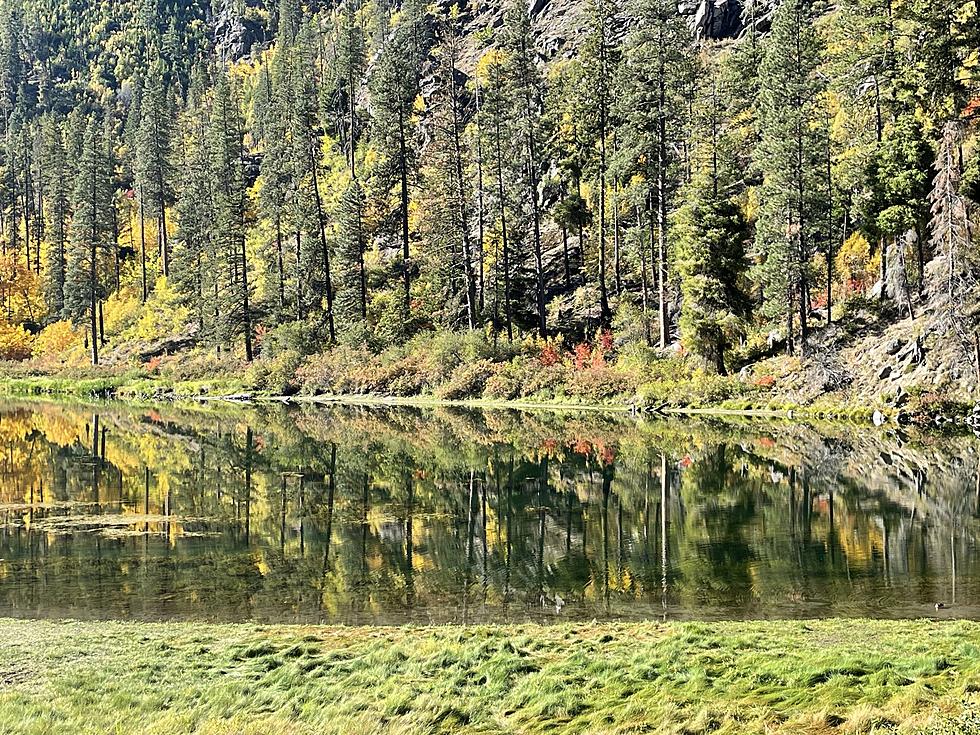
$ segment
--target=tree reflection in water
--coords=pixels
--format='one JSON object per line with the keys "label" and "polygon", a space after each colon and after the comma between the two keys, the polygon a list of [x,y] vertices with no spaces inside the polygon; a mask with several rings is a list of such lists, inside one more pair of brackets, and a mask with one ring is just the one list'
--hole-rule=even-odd
{"label": "tree reflection in water", "polygon": [[644,422],[602,414],[335,407],[165,408],[9,402],[0,407],[0,611],[1,615],[387,623],[619,618],[916,617],[934,613],[937,600],[950,605],[941,614],[980,618],[977,542],[980,466],[975,439],[919,437],[853,427],[681,420]]}

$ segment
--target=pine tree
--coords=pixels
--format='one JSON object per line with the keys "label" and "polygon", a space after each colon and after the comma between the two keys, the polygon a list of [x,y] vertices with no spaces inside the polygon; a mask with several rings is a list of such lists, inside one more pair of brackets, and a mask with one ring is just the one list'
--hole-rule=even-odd
{"label": "pine tree", "polygon": [[536,63],[530,16],[526,3],[521,0],[511,0],[505,14],[504,45],[509,63],[507,70],[510,83],[514,88],[516,129],[522,131],[526,188],[525,200],[529,202],[533,241],[535,296],[538,329],[541,336],[546,336],[547,329],[545,268],[541,232],[541,181],[545,173],[544,142],[547,136],[543,126],[545,119],[542,108],[545,95],[544,82]]}
{"label": "pine tree", "polygon": [[70,217],[69,203],[71,194],[62,126],[52,115],[44,118],[43,127],[44,147],[42,157],[46,199],[47,231],[50,237],[46,277],[46,296],[50,312],[58,319],[65,308],[66,257],[68,242],[68,228]]}
{"label": "pine tree", "polygon": [[801,0],[788,0],[777,8],[760,73],[759,109],[761,138],[756,154],[756,162],[763,175],[755,246],[763,260],[759,273],[770,315],[782,314],[787,324],[787,349],[793,350],[793,310],[799,313],[801,349],[805,350],[807,341],[811,275],[809,269],[814,238],[823,214],[822,181],[823,163],[821,134],[827,119],[820,106],[823,83],[817,73],[822,45],[813,26],[812,9]]}
{"label": "pine tree", "polygon": [[208,115],[209,102],[206,87],[211,81],[199,66],[192,75],[192,82],[186,105],[180,119],[179,169],[182,173],[182,183],[176,205],[178,225],[174,245],[173,260],[176,272],[173,281],[197,321],[199,340],[211,339],[217,353],[228,340],[223,328],[222,314],[225,306],[221,298],[221,279],[225,276],[215,252],[215,232],[214,187],[218,182],[213,166],[208,137],[210,122]]}
{"label": "pine tree", "polygon": [[736,338],[744,333],[751,301],[745,291],[747,264],[744,247],[749,237],[749,229],[739,202],[735,197],[739,191],[740,163],[733,134],[723,115],[726,98],[732,93],[716,65],[706,65],[704,69],[705,80],[695,106],[696,113],[693,117],[692,178],[681,190],[681,205],[672,217],[672,235],[675,240],[676,269],[679,276],[682,301],[680,323],[683,344],[722,374],[726,374],[725,354]]}
{"label": "pine tree", "polygon": [[426,151],[427,165],[423,167],[421,208],[428,214],[420,223],[427,243],[422,256],[428,288],[434,300],[429,311],[438,314],[437,324],[453,329],[464,323],[470,329],[475,328],[479,315],[475,259],[482,256],[474,251],[470,203],[472,189],[466,173],[470,168],[470,153],[466,134],[466,98],[459,67],[463,50],[459,12],[455,8],[444,18],[440,19],[438,83],[432,94],[429,107],[431,114],[428,123],[433,135]]}
{"label": "pine tree", "polygon": [[620,107],[624,122],[620,135],[623,140],[622,156],[627,158],[622,176],[628,178],[636,174],[642,177],[650,236],[651,262],[656,264],[660,348],[665,349],[669,340],[668,285],[669,275],[668,218],[673,198],[681,179],[679,151],[686,114],[685,87],[693,62],[689,30],[672,3],[665,0],[641,0],[636,11],[643,22],[629,39],[623,71],[625,92],[620,98]]}
{"label": "pine tree", "polygon": [[[549,145],[549,158],[555,162],[560,176],[559,189],[562,198],[552,210],[552,216],[562,233],[565,288],[571,290],[574,272],[585,278],[585,232],[591,223],[591,213],[583,194],[583,176],[590,159],[590,121],[592,113],[584,68],[578,59],[557,63],[550,74],[545,109],[549,119],[546,128],[551,134]],[[572,261],[576,254],[569,244],[569,232],[575,233],[577,240],[577,264],[573,268]]]}
{"label": "pine tree", "polygon": [[226,72],[221,70],[214,86],[209,146],[213,157],[213,169],[217,184],[214,189],[215,221],[219,251],[227,264],[228,280],[232,293],[225,319],[231,322],[233,331],[242,334],[246,361],[253,359],[253,343],[249,265],[246,249],[246,221],[247,195],[244,177],[244,121],[237,89],[233,88]]}
{"label": "pine tree", "polygon": [[496,211],[496,240],[500,249],[493,254],[493,327],[495,336],[500,330],[500,318],[502,309],[504,326],[508,340],[513,340],[515,310],[513,300],[514,265],[517,260],[514,246],[513,227],[513,182],[520,179],[520,168],[515,172],[515,162],[521,161],[519,141],[511,113],[515,106],[511,88],[505,82],[505,60],[500,50],[490,50],[481,61],[480,66],[482,99],[478,119],[478,126],[486,140],[487,160],[494,183],[492,187]]}
{"label": "pine tree", "polygon": [[70,228],[70,246],[66,282],[66,311],[73,320],[80,322],[87,315],[89,319],[91,356],[93,365],[99,364],[99,332],[98,325],[99,303],[105,296],[103,272],[110,233],[110,226],[106,219],[107,203],[111,201],[112,194],[107,185],[109,178],[105,158],[105,146],[100,122],[92,115],[86,128],[81,148],[81,156],[78,162],[72,202],[73,215]]}
{"label": "pine tree", "polygon": [[401,260],[404,324],[409,325],[411,318],[411,283],[414,269],[411,257],[409,212],[410,204],[410,192],[418,177],[418,153],[416,145],[417,118],[414,113],[414,103],[419,94],[420,66],[428,45],[425,29],[426,21],[424,8],[414,1],[403,5],[401,20],[391,33],[382,49],[370,82],[373,142],[381,159],[375,172],[378,187],[383,195],[395,187],[398,192],[398,219],[401,248]]}
{"label": "pine tree", "polygon": [[343,193],[336,214],[337,236],[338,292],[336,302],[341,332],[357,342],[363,341],[367,324],[367,278],[364,256],[365,250],[364,215],[364,192],[357,179],[353,179]]}
{"label": "pine tree", "polygon": [[[346,0],[340,8],[336,28],[336,64],[338,77],[343,81],[343,87],[340,91],[345,103],[347,119],[346,140],[351,177],[355,177],[355,155],[358,136],[357,96],[367,68],[367,45],[362,26],[357,17],[358,9],[354,0]],[[415,68],[406,70],[411,74],[415,74]],[[397,78],[392,80],[397,83],[404,80]]]}
{"label": "pine tree", "polygon": [[594,116],[592,120],[592,134],[598,154],[594,163],[598,202],[596,222],[597,230],[596,245],[597,253],[600,321],[605,327],[611,320],[607,281],[607,237],[606,230],[608,169],[609,165],[609,142],[614,126],[611,120],[613,101],[612,87],[618,60],[619,50],[614,39],[614,25],[618,10],[615,0],[590,0],[588,11],[588,33],[582,56],[589,88],[587,93],[594,104]]}
{"label": "pine tree", "polygon": [[156,215],[159,238],[158,244],[164,276],[170,276],[170,247],[168,234],[167,209],[173,201],[174,191],[173,141],[174,137],[174,112],[162,62],[156,61],[151,68],[141,98],[139,131],[137,140],[136,171],[137,184],[142,206]]}

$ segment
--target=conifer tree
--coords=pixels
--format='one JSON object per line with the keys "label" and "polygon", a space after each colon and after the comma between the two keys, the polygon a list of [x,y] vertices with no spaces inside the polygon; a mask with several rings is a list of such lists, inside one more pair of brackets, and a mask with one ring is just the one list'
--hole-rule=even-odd
{"label": "conifer tree", "polygon": [[415,1],[403,4],[401,20],[391,32],[376,64],[370,83],[373,142],[381,159],[375,174],[382,194],[397,188],[399,237],[401,245],[401,261],[404,323],[408,326],[411,316],[411,284],[413,273],[410,244],[410,223],[409,219],[410,191],[418,177],[418,154],[416,142],[417,117],[414,113],[414,103],[420,92],[419,84],[422,55],[427,51],[428,41],[425,34],[425,8]]}
{"label": "conifer tree", "polygon": [[364,256],[365,249],[364,214],[364,192],[357,179],[353,179],[342,194],[336,213],[337,238],[338,290],[336,302],[341,333],[357,341],[363,340],[367,326],[367,277]]}
{"label": "conifer tree", "polygon": [[612,87],[618,60],[619,50],[614,38],[614,25],[618,10],[615,0],[590,0],[588,11],[588,35],[582,54],[588,88],[588,94],[594,105],[594,110],[591,129],[597,155],[594,164],[598,204],[595,220],[597,230],[596,245],[597,255],[600,323],[607,326],[611,319],[607,280],[607,187],[609,162],[609,143],[614,126],[611,120],[613,101]]}
{"label": "conifer tree", "polygon": [[63,132],[60,123],[52,116],[47,116],[43,123],[43,135],[44,143],[42,159],[45,182],[47,226],[46,230],[50,238],[47,261],[46,286],[46,296],[50,312],[56,318],[60,318],[65,306],[66,255],[68,246],[69,206],[71,195]]}
{"label": "conifer tree", "polygon": [[427,245],[423,260],[433,299],[432,309],[440,314],[438,323],[451,329],[465,323],[470,329],[475,328],[479,317],[476,273],[474,261],[482,255],[474,250],[470,204],[472,188],[467,176],[470,165],[470,153],[466,134],[466,100],[459,67],[463,50],[459,12],[454,7],[446,18],[440,18],[438,83],[432,94],[430,105],[431,114],[428,124],[432,131],[432,138],[427,149],[428,164],[423,168],[422,187],[422,207],[428,216],[422,222]]}
{"label": "conifer tree", "polygon": [[244,175],[244,124],[238,92],[232,85],[226,72],[222,70],[218,74],[214,88],[209,147],[212,151],[215,180],[214,199],[216,235],[228,275],[227,281],[232,293],[225,317],[233,326],[233,332],[242,334],[246,361],[253,359],[253,345],[249,265],[246,249],[246,220],[247,196]]}
{"label": "conifer tree", "polygon": [[823,167],[821,128],[827,121],[820,104],[823,83],[817,72],[820,60],[821,44],[813,24],[812,9],[801,0],[788,0],[777,7],[760,72],[759,110],[761,138],[756,153],[756,162],[763,176],[756,246],[763,261],[759,269],[769,315],[781,314],[786,319],[786,348],[792,351],[794,343],[794,313],[799,313],[801,349],[805,350],[807,342],[811,276],[809,268],[813,244],[824,206],[821,183]]}
{"label": "conifer tree", "polygon": [[106,219],[107,203],[111,201],[105,157],[105,146],[100,122],[93,115],[86,126],[74,185],[72,206],[73,214],[70,229],[70,251],[67,263],[66,292],[66,313],[78,323],[87,316],[89,323],[89,339],[93,366],[99,364],[99,335],[98,324],[99,304],[104,295],[103,270],[110,229]]}
{"label": "conifer tree", "polygon": [[151,67],[141,99],[139,131],[137,141],[137,156],[136,175],[139,194],[145,199],[145,211],[154,213],[157,220],[158,245],[164,276],[170,276],[170,247],[168,234],[167,209],[173,201],[174,191],[173,145],[174,133],[174,112],[162,62],[157,61]]}
{"label": "conifer tree", "polygon": [[526,4],[519,0],[513,0],[508,4],[505,14],[504,47],[507,52],[509,80],[515,91],[515,128],[522,131],[524,168],[526,185],[526,200],[530,205],[530,214],[534,263],[535,303],[538,330],[541,336],[547,336],[547,326],[545,269],[541,230],[541,183],[545,167],[543,152],[546,133],[543,129],[544,118],[542,107],[545,95],[544,82],[536,63],[530,15]]}
{"label": "conifer tree", "polygon": [[686,115],[685,87],[693,61],[689,31],[673,4],[667,0],[640,0],[635,12],[643,21],[629,39],[622,73],[625,92],[618,101],[624,123],[620,133],[623,149],[621,155],[627,157],[623,174],[626,178],[638,173],[642,177],[651,249],[651,263],[656,264],[656,283],[658,299],[659,342],[662,350],[669,342],[668,286],[669,275],[668,218],[674,195],[682,177],[679,156],[681,137]]}
{"label": "conifer tree", "polygon": [[682,299],[680,322],[682,342],[695,354],[700,356],[721,374],[726,374],[725,354],[736,338],[743,335],[751,302],[745,290],[747,266],[745,246],[749,238],[749,228],[736,197],[738,193],[739,159],[732,133],[723,115],[726,98],[731,94],[717,65],[705,65],[704,72],[706,78],[696,102],[693,124],[692,178],[680,191],[680,206],[672,218],[672,235],[676,241],[675,254]]}

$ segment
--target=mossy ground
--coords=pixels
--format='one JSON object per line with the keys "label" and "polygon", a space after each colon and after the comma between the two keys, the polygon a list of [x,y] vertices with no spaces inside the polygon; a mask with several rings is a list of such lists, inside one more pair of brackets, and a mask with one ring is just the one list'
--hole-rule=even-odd
{"label": "mossy ground", "polygon": [[980,686],[980,624],[965,622],[904,622],[856,621],[642,624],[417,628],[272,627],[183,623],[61,622],[0,620],[0,731],[12,735],[43,733],[239,734],[348,733],[794,733],[975,732],[946,725],[944,710],[964,724],[963,705]]}

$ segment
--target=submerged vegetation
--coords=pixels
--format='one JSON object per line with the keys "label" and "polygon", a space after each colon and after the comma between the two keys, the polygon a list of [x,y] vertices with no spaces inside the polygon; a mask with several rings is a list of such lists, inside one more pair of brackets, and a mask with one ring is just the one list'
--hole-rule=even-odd
{"label": "submerged vegetation", "polygon": [[362,732],[403,733],[601,735],[626,732],[713,732],[730,735],[753,735],[901,733],[911,735],[977,735],[975,693],[980,685],[977,623],[838,621],[476,627],[465,629],[266,627],[247,625],[45,622],[2,620],[0,624],[0,729],[11,735],[101,735],[110,731],[165,735],[177,732],[216,735],[325,735]]}

